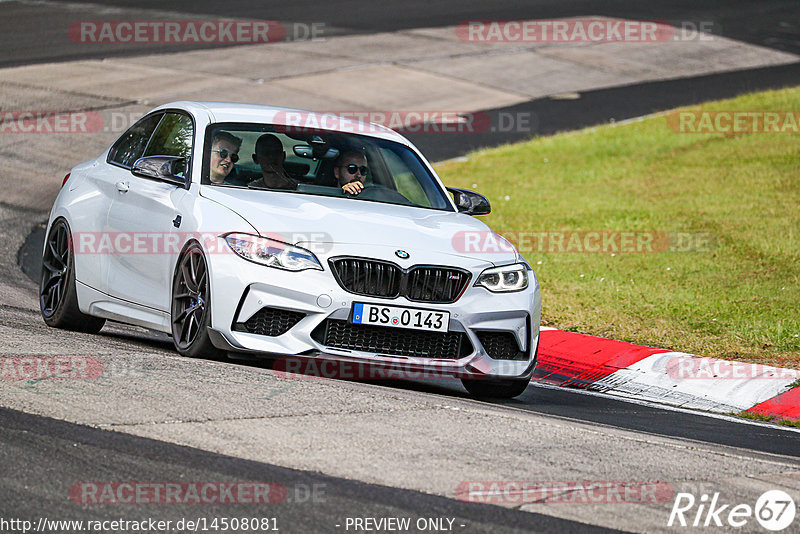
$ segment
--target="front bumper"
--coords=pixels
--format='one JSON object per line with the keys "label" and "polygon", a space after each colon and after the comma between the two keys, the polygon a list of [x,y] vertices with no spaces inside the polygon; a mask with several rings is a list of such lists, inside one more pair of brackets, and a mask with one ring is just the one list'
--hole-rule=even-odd
{"label": "front bumper", "polygon": [[[464,377],[529,378],[533,372],[538,344],[540,317],[540,292],[535,275],[526,290],[513,293],[494,293],[472,284],[486,266],[466,267],[473,274],[468,286],[457,302],[449,304],[411,302],[403,297],[388,299],[355,295],[342,289],[336,281],[326,261],[320,258],[325,270],[285,271],[248,262],[231,253],[210,255],[212,316],[209,334],[214,345],[223,350],[270,356],[294,355],[344,362],[364,363]],[[330,320],[348,321],[353,302],[368,303],[446,311],[450,313],[449,332],[462,333],[469,346],[456,357],[428,354],[424,357],[400,355],[332,347],[323,344],[319,334],[324,322]],[[240,331],[236,325],[247,321],[264,308],[300,312],[304,316],[284,333],[277,335],[263,335]],[[492,358],[478,338],[486,332],[506,332],[513,335],[523,356],[513,360]],[[387,327],[378,327],[399,334],[416,332]]]}

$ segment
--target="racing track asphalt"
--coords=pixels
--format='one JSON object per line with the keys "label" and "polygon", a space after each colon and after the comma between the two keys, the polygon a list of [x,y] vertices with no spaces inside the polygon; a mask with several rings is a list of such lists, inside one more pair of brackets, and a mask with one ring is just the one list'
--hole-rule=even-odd
{"label": "racing track asphalt", "polygon": [[[414,18],[415,9],[404,9],[404,17],[393,14],[399,3],[391,2],[380,9],[361,6],[357,19],[342,18],[343,8],[332,9],[328,3],[299,8],[295,3],[232,1],[221,8],[219,3],[201,1],[171,4],[174,10],[202,15],[221,15],[243,12],[259,17],[283,20],[322,20],[342,33],[407,29],[422,25],[453,24],[453,20],[569,17],[589,13],[630,18],[681,20],[712,20],[725,35],[757,44],[769,44],[779,49],[800,52],[800,35],[791,20],[798,6],[789,2],[774,1],[761,4],[757,13],[748,13],[748,20],[744,20],[744,2],[687,2],[667,7],[637,2],[615,2],[610,8],[604,2],[576,2],[565,6],[558,2],[520,2],[505,3],[500,9],[495,3],[448,1],[427,6],[426,17]],[[781,66],[646,83],[584,92],[575,100],[538,99],[501,109],[487,110],[495,125],[499,114],[524,112],[536,117],[533,134],[542,135],[630,118],[677,106],[731,96],[754,90],[800,84],[800,65]],[[573,391],[531,387],[523,397],[507,404],[517,408],[656,434],[674,436],[780,454],[798,455],[797,434],[778,428],[745,424],[688,413],[632,404],[606,397],[588,396]],[[457,135],[405,134],[433,160],[457,157],[475,148],[522,140],[531,134],[490,131],[480,134]],[[40,253],[44,236],[42,228],[37,226],[26,240],[18,255],[23,271],[35,282],[40,268]],[[36,16],[58,26],[53,17],[62,9],[59,2],[29,3],[7,2],[19,10],[23,21]],[[20,61],[36,62],[63,58],[45,40],[24,49]],[[402,383],[395,386],[460,395],[466,394],[460,386]],[[139,2],[136,9],[160,9],[162,2]],[[77,49],[81,58],[94,56],[98,49]],[[110,6],[124,6],[125,2],[107,0],[95,3]],[[80,18],[81,4],[70,4],[76,19]],[[161,45],[150,45],[146,51],[151,52]],[[9,35],[0,31],[0,42]]]}
{"label": "racing track asphalt", "polygon": [[[500,402],[506,408],[533,412],[575,421],[587,422],[649,434],[675,437],[775,454],[800,457],[800,431],[726,416],[721,417],[687,410],[676,410],[651,404],[641,404],[603,394],[534,383],[523,394],[514,399]],[[386,381],[388,386],[446,395],[469,397],[464,388],[454,381]]]}
{"label": "racing track asphalt", "polygon": [[[423,493],[348,480],[231,457],[149,439],[83,426],[0,407],[0,444],[0,462],[3,466],[4,487],[16,487],[14,492],[4,491],[0,504],[0,517],[31,520],[35,525],[41,517],[65,520],[141,520],[151,517],[160,521],[220,517],[276,517],[280,532],[346,532],[345,523],[347,517],[408,517],[414,523],[420,518],[452,518],[454,532],[479,534],[483,532],[511,533],[518,532],[600,533],[617,531],[535,513],[429,495]],[[118,505],[80,505],[67,498],[75,481],[98,482],[107,480],[161,482],[252,482],[281,484],[286,490],[286,499],[280,503],[256,504],[191,504],[136,504],[124,505],[124,515]]]}
{"label": "racing track asphalt", "polygon": [[[521,512],[471,504],[410,491],[371,485],[253,462],[9,410],[0,410],[3,474],[8,480],[0,507],[0,516],[11,517],[19,510],[37,514],[51,511],[61,518],[118,517],[118,509],[71,506],[63,494],[73,481],[94,479],[175,480],[193,468],[194,480],[285,480],[296,485],[307,481],[326,483],[331,497],[324,506],[304,507],[289,502],[280,511],[281,518],[323,528],[334,517],[352,516],[355,509],[360,516],[457,516],[482,530],[590,531],[587,525]],[[408,15],[417,12],[405,2],[402,16],[397,16],[398,2],[382,3],[380,8],[360,9],[357,19],[347,17],[347,9],[329,4],[259,3],[264,11],[257,12],[252,1],[237,0],[223,4],[205,1],[187,3],[179,10],[206,15],[224,15],[243,10],[259,17],[283,20],[327,20],[333,33],[371,32],[452,23],[454,19],[551,18],[591,14],[637,18],[684,20],[714,20],[726,36],[797,53],[800,49],[794,2],[759,2],[757,13],[745,15],[748,2],[681,2],[667,6],[638,2],[575,2],[566,7],[560,2],[535,2],[536,14],[530,13],[530,2],[509,2],[499,10],[495,2],[462,3],[456,0],[424,5],[424,16]],[[520,398],[502,404],[510,410],[523,410],[579,421],[796,457],[800,456],[797,433],[786,429],[634,404],[615,399],[568,390],[531,386]],[[541,99],[488,113],[534,111],[542,128],[533,133],[541,134],[638,116],[658,110],[747,91],[800,83],[800,68],[789,66],[660,82],[583,93],[578,100]],[[107,50],[54,45],[47,33],[12,57],[0,58],[1,66],[107,55]],[[30,3],[4,2],[20,8],[24,15],[12,32],[7,17],[0,24],[0,39],[20,39],[22,34],[36,35],[34,28],[55,27],[60,10],[58,2]],[[518,140],[519,134],[508,136],[498,131],[464,141],[441,136],[429,140],[408,135],[434,160],[457,156],[472,148]],[[404,382],[385,385],[434,395],[467,396],[460,386]],[[41,231],[38,243],[35,232],[20,251],[28,272],[38,272],[36,262],[41,246]],[[191,508],[173,512],[165,507],[137,508],[136,514],[164,519],[187,515]],[[164,345],[157,337],[118,338],[123,343]],[[162,2],[143,2],[138,8],[162,8]],[[146,52],[167,51],[166,47],[148,46]],[[212,515],[205,506],[194,515]],[[124,2],[105,1],[100,4],[112,5]],[[144,52],[126,49],[126,55]],[[7,40],[0,49],[10,50]]]}
{"label": "racing track asphalt", "polygon": [[226,45],[186,45],[144,44],[102,45],[65,42],[64,35],[69,24],[83,20],[153,20],[153,15],[176,21],[190,16],[202,19],[217,17],[281,21],[291,29],[291,23],[325,23],[325,35],[363,34],[454,25],[463,21],[478,20],[551,19],[573,17],[605,16],[640,20],[658,20],[672,23],[689,22],[710,22],[714,33],[753,44],[796,53],[800,52],[800,26],[797,3],[791,0],[682,0],[678,1],[604,0],[510,0],[502,2],[491,0],[442,0],[435,2],[423,0],[387,0],[368,2],[358,0],[294,2],[279,0],[232,0],[221,2],[211,0],[137,1],[133,7],[128,0],[98,0],[93,2],[4,0],[0,5],[7,15],[0,19],[0,49],[14,54],[0,54],[0,67],[44,62],[177,51],[201,48],[218,48]]}
{"label": "racing track asphalt", "polygon": [[531,117],[531,131],[493,131],[448,135],[433,133],[403,133],[433,161],[440,161],[460,156],[470,151],[485,147],[524,141],[535,135],[540,136],[635,118],[678,107],[692,105],[711,100],[727,98],[754,91],[774,89],[800,84],[800,63],[787,65],[652,82],[581,92],[576,99],[539,98],[511,106],[484,111],[490,118],[487,122],[497,128],[518,116]]}

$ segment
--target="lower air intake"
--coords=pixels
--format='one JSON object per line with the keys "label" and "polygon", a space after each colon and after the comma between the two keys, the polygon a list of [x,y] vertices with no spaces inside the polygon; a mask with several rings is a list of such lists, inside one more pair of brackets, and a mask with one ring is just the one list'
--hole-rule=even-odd
{"label": "lower air intake", "polygon": [[519,349],[516,337],[512,332],[481,331],[476,333],[477,337],[487,353],[492,358],[498,360],[527,360],[527,354]]}
{"label": "lower air intake", "polygon": [[249,319],[245,322],[235,324],[233,330],[272,337],[277,337],[287,332],[307,315],[300,312],[265,307],[258,311]]}
{"label": "lower air intake", "polygon": [[473,348],[464,332],[427,332],[405,329],[367,325],[354,325],[344,320],[328,319],[320,324],[311,334],[313,339],[327,347],[390,355],[425,358],[448,359],[459,359],[470,354]]}

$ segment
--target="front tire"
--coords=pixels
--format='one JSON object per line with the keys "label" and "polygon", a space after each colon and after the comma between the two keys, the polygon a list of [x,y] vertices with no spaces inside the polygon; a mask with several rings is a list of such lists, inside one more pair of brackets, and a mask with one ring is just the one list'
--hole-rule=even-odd
{"label": "front tire", "polygon": [[83,314],[79,308],[76,289],[75,266],[71,232],[65,219],[58,219],[52,224],[46,239],[43,254],[39,296],[41,314],[46,324],[51,327],[89,333],[98,333],[105,324],[105,319]]}
{"label": "front tire", "polygon": [[211,315],[211,298],[208,268],[202,249],[198,243],[192,243],[180,256],[173,280],[172,288],[171,325],[173,341],[177,351],[182,355],[190,357],[201,357],[213,359],[222,359],[226,353],[219,350],[212,344],[208,334]]}
{"label": "front tire", "polygon": [[463,378],[462,383],[467,390],[471,395],[480,399],[510,399],[522,394],[528,386],[530,379],[497,379],[493,380],[487,379],[471,379]]}

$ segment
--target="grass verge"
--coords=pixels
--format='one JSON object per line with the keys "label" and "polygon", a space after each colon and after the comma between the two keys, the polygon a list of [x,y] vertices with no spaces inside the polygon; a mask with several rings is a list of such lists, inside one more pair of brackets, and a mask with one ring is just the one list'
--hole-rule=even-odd
{"label": "grass verge", "polygon": [[[789,133],[721,134],[678,133],[669,127],[666,116],[560,134],[473,153],[465,159],[438,164],[437,170],[447,185],[477,190],[491,199],[494,212],[483,219],[495,230],[511,237],[537,272],[542,290],[543,324],[611,338],[714,357],[800,368],[800,135]],[[800,111],[800,87],[756,93],[685,109]],[[626,244],[616,232],[631,232],[632,240]]]}
{"label": "grass verge", "polygon": [[743,418],[759,421],[770,422],[781,425],[786,426],[791,426],[800,428],[800,420],[786,419],[777,418],[776,416],[770,416],[748,412],[742,412],[737,414],[731,414],[733,415],[737,415]]}

